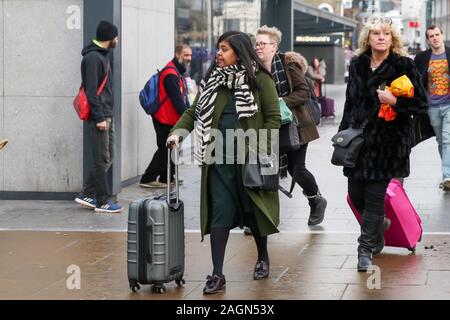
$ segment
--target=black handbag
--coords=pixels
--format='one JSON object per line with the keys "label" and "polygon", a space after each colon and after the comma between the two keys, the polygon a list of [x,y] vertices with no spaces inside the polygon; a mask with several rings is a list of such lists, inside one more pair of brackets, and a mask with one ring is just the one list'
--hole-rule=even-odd
{"label": "black handbag", "polygon": [[[334,135],[331,139],[333,143],[334,150],[331,161],[332,164],[338,166],[343,166],[349,168],[355,168],[359,155],[361,149],[364,144],[364,136],[363,138],[364,129],[367,125],[372,115],[371,115],[364,121],[359,128],[354,128],[350,125],[348,129],[343,130]],[[373,116],[378,113],[379,109],[375,108]],[[387,83],[383,82],[380,87],[384,87]]]}
{"label": "black handbag", "polygon": [[316,126],[320,124],[321,116],[321,107],[318,101],[311,98],[307,100],[306,105],[310,114],[316,125]]}
{"label": "black handbag", "polygon": [[436,135],[435,134],[433,127],[431,126],[429,117],[427,113],[423,114],[413,116],[412,121],[413,135],[412,144],[412,148],[421,142],[422,142]]}
{"label": "black handbag", "polygon": [[354,168],[356,164],[360,151],[364,143],[363,133],[364,129],[362,128],[354,129],[356,128],[349,128],[339,132],[331,138],[332,139],[334,150],[331,161],[332,164],[338,166],[343,166],[349,168]]}
{"label": "black handbag", "polygon": [[317,127],[320,123],[322,110],[321,112],[321,106],[314,92],[314,86],[312,82],[308,79],[306,79],[306,81],[309,87],[309,97],[306,102],[306,106],[308,109]]}
{"label": "black handbag", "polygon": [[299,123],[294,113],[293,115],[293,121],[280,127],[279,132],[279,151],[285,152],[299,150],[301,146],[300,142],[299,129]]}
{"label": "black handbag", "polygon": [[244,170],[243,183],[245,187],[252,189],[275,192],[278,191],[279,185],[279,170],[277,162],[277,156],[275,155],[272,156],[259,154],[256,161],[249,161],[248,159],[244,166]]}

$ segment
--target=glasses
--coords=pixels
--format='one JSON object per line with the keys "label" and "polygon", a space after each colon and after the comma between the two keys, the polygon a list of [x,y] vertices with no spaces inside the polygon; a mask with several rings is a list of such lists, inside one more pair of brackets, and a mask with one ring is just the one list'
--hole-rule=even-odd
{"label": "glasses", "polygon": [[368,21],[369,23],[374,25],[379,23],[383,24],[392,25],[392,19],[387,17],[383,17],[376,16],[368,18]]}
{"label": "glasses", "polygon": [[258,42],[256,42],[254,46],[255,48],[259,48],[264,49],[265,45],[270,44],[276,44],[274,43]]}

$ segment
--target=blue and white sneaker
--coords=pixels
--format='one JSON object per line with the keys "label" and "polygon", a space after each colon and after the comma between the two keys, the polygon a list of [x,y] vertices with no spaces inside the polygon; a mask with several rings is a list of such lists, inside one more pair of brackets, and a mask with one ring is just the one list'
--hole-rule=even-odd
{"label": "blue and white sneaker", "polygon": [[120,213],[123,209],[120,205],[110,202],[107,203],[103,205],[101,205],[97,204],[96,209],[95,207],[95,212],[110,213]]}
{"label": "blue and white sneaker", "polygon": [[79,195],[79,196],[75,198],[75,202],[83,206],[91,209],[95,209],[97,205],[97,203],[96,199],[88,197],[83,195]]}

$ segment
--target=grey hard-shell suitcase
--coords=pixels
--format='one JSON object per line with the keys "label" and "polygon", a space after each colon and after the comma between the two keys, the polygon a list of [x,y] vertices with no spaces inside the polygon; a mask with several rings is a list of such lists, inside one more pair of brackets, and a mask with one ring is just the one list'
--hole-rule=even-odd
{"label": "grey hard-shell suitcase", "polygon": [[[170,183],[168,183],[167,194],[152,198],[135,201],[129,204],[127,260],[128,276],[130,287],[133,292],[140,289],[139,284],[153,284],[152,292],[162,293],[166,291],[164,284],[175,280],[178,286],[182,286],[185,282],[183,278],[185,262],[184,221],[184,207],[183,202],[179,200],[178,175],[178,166],[176,166],[175,179],[176,194],[171,194]],[[169,148],[168,175],[168,181],[170,181],[170,150]],[[167,200],[170,194],[170,204]]]}

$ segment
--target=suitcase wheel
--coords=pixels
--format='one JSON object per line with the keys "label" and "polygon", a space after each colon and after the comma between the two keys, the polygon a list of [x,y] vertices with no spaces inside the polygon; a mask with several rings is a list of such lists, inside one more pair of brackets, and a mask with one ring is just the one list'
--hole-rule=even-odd
{"label": "suitcase wheel", "polygon": [[176,279],[175,281],[178,286],[179,287],[183,287],[183,285],[187,282],[182,278],[180,279]]}
{"label": "suitcase wheel", "polygon": [[162,293],[166,292],[166,289],[164,285],[160,286],[156,286],[156,285],[152,287],[152,293],[164,294]]}
{"label": "suitcase wheel", "polygon": [[416,247],[411,248],[407,249],[412,253],[415,253],[416,251]]}
{"label": "suitcase wheel", "polygon": [[134,292],[138,292],[136,291],[140,290],[140,287],[138,283],[130,283],[130,289]]}

